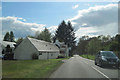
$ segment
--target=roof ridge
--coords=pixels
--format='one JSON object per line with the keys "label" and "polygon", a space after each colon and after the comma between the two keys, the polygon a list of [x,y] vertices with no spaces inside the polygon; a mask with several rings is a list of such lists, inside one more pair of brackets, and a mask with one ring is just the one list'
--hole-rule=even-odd
{"label": "roof ridge", "polygon": [[26,38],[30,39],[43,42],[47,43],[51,43],[43,40],[41,40],[37,39],[28,37]]}

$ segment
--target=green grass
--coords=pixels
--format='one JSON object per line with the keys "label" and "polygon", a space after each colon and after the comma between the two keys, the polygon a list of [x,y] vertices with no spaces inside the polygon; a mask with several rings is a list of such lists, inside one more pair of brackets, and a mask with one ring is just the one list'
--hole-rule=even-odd
{"label": "green grass", "polygon": [[45,78],[49,77],[51,73],[55,71],[63,62],[61,60],[63,59],[51,59],[47,60],[23,60],[19,61],[21,60],[17,61],[4,61],[2,62],[3,66],[2,65],[3,71],[3,78]]}
{"label": "green grass", "polygon": [[95,55],[80,55],[81,57],[93,60],[95,59]]}

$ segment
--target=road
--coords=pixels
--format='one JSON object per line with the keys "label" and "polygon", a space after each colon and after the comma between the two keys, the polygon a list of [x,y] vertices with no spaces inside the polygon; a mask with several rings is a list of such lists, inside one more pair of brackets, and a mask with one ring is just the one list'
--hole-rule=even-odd
{"label": "road", "polygon": [[104,78],[110,80],[112,80],[112,78],[118,78],[118,69],[114,68],[102,68],[98,66],[94,65],[94,61],[92,60],[86,59],[81,57],[77,55],[73,55],[75,56],[67,60],[65,60],[63,64],[49,77],[52,78]]}

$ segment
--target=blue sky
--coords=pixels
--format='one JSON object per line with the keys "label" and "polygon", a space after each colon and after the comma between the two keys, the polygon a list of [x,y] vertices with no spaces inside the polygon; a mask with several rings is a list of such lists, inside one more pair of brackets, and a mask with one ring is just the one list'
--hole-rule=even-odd
{"label": "blue sky", "polygon": [[[101,3],[97,3],[89,2],[91,3],[78,2],[80,3],[76,2],[78,3],[74,2],[75,3],[71,2],[53,2],[55,3],[49,2],[3,2],[2,5],[2,13],[3,15],[1,16],[5,17],[10,16],[21,17],[27,20],[26,21],[26,22],[33,23],[43,24],[47,24],[47,27],[54,25],[56,25],[60,24],[61,21],[64,20],[74,17],[76,14],[77,16],[77,10],[80,10],[89,8],[91,6],[100,5],[104,5],[109,3],[105,2]],[[79,8],[75,9],[72,9],[72,6],[77,5],[75,4],[79,4]],[[89,4],[90,4],[90,6],[86,5]]]}
{"label": "blue sky", "polygon": [[[50,31],[51,29],[51,33],[54,33],[56,28],[60,24],[62,20],[70,20],[75,28],[77,29],[76,34],[77,37],[79,38],[79,37],[84,35],[88,35],[92,36],[101,35],[101,31],[98,31],[101,29],[103,34],[108,35],[106,34],[112,35],[113,33],[111,34],[105,32],[102,27],[110,25],[111,22],[113,22],[112,26],[111,26],[112,28],[116,25],[115,22],[117,20],[117,6],[113,4],[116,4],[117,3],[109,2],[3,2],[2,5],[2,17],[4,17],[3,22],[3,35],[8,31],[13,30],[17,38],[20,37],[24,37],[27,35],[34,35],[36,30],[40,31],[43,30],[44,27],[47,27]],[[110,16],[114,14],[116,14],[116,15],[113,16],[113,18]],[[110,27],[106,27],[107,30]],[[113,31],[114,33],[115,34],[116,32],[117,31]],[[106,15],[107,14],[108,14],[107,17],[105,17]],[[100,20],[98,19],[99,17],[100,19]],[[101,19],[103,19],[104,17],[104,20]],[[102,21],[101,23],[99,22]],[[110,11],[112,12],[109,12]],[[88,18],[89,17],[91,18]],[[96,20],[97,19],[99,20]],[[108,19],[110,20],[107,20]],[[21,31],[22,30],[24,31]],[[21,33],[23,34],[20,34]]]}

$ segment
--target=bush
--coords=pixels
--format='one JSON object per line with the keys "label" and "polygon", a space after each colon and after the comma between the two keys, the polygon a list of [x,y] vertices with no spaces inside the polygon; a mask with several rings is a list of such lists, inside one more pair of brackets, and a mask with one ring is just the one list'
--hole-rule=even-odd
{"label": "bush", "polygon": [[59,55],[57,58],[57,59],[61,58],[65,58],[63,55]]}
{"label": "bush", "polygon": [[38,55],[35,53],[32,55],[32,59],[38,59]]}
{"label": "bush", "polygon": [[12,53],[6,53],[3,58],[5,60],[13,60],[13,58],[14,54]]}

